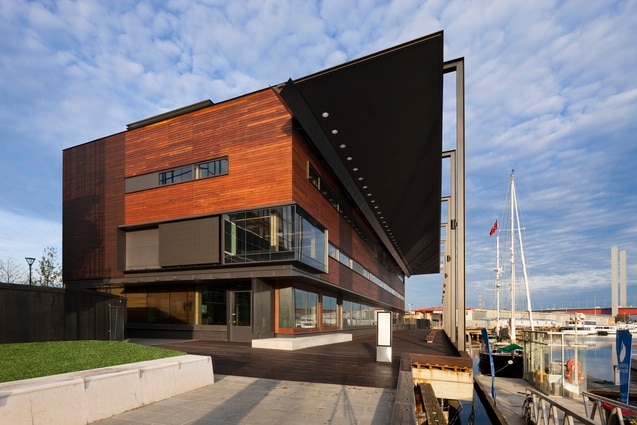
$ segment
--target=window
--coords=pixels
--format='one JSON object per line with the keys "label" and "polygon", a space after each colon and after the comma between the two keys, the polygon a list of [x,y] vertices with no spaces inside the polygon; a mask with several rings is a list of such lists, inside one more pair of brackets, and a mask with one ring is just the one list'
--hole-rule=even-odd
{"label": "window", "polygon": [[279,289],[279,328],[294,328],[294,311],[293,288],[291,287],[288,287]]}
{"label": "window", "polygon": [[337,211],[342,212],[340,205],[339,200],[332,190],[323,182],[319,174],[313,166],[308,162],[308,179],[322,194],[331,204]]}
{"label": "window", "polygon": [[321,270],[325,270],[326,264],[325,252],[326,248],[325,243],[326,241],[325,232],[314,224],[315,223],[306,216],[303,216],[301,220],[301,236],[300,259],[303,262]]}
{"label": "window", "polygon": [[323,295],[322,298],[322,323],[324,327],[338,327],[337,298]]}
{"label": "window", "polygon": [[229,172],[229,161],[227,157],[223,157],[196,164],[185,165],[168,170],[128,177],[125,180],[125,193],[130,193],[162,186],[183,182],[190,181],[194,179],[202,179],[216,176],[227,175]]}
{"label": "window", "polygon": [[205,325],[227,325],[226,312],[226,289],[213,288],[211,289],[204,289],[202,292],[202,299],[201,312],[202,316],[201,323]]}
{"label": "window", "polygon": [[308,161],[308,180],[318,189],[320,189],[321,184],[320,183],[320,177],[318,173],[310,163]]}
{"label": "window", "polygon": [[295,235],[293,223],[293,207],[284,207],[280,208],[255,210],[231,214],[224,216],[225,240],[225,263],[245,263],[295,259]]}
{"label": "window", "polygon": [[352,318],[352,302],[350,301],[344,300],[343,302],[342,311],[342,315],[343,327],[348,327],[353,325]]}
{"label": "window", "polygon": [[181,167],[175,169],[162,172],[159,173],[159,185],[165,185],[177,183],[192,180],[192,166],[187,166]]}
{"label": "window", "polygon": [[298,289],[294,289],[295,313],[295,328],[317,328],[317,318],[318,294]]}
{"label": "window", "polygon": [[300,261],[323,272],[327,272],[327,234],[325,229],[302,210],[294,205],[281,207],[253,210],[224,215],[224,225],[225,263],[244,263],[289,260]]}
{"label": "window", "polygon": [[348,267],[352,266],[351,265],[351,260],[349,256],[343,252],[341,251],[339,251],[339,256],[338,261],[344,265]]}
{"label": "window", "polygon": [[228,158],[222,158],[198,164],[195,166],[196,178],[199,179],[216,176],[228,174]]}

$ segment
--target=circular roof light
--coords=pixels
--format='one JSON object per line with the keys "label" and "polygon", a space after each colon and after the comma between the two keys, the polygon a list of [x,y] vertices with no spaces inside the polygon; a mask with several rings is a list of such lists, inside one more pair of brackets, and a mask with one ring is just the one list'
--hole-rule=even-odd
{"label": "circular roof light", "polygon": [[347,146],[345,144],[341,144],[338,146],[342,149],[343,149]]}
{"label": "circular roof light", "polygon": [[323,112],[322,115],[322,117],[326,118],[329,117],[329,113],[327,112]]}
{"label": "circular roof light", "polygon": [[335,135],[338,134],[338,130],[336,129],[334,129],[330,132],[333,132],[331,133]]}

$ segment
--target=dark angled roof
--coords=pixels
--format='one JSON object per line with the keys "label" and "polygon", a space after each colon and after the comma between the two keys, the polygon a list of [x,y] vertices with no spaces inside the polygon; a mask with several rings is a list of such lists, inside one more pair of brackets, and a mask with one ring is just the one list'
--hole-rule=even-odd
{"label": "dark angled roof", "polygon": [[281,96],[351,196],[407,275],[434,273],[440,272],[440,236],[443,64],[443,33],[439,32],[297,80],[291,80],[279,87]]}

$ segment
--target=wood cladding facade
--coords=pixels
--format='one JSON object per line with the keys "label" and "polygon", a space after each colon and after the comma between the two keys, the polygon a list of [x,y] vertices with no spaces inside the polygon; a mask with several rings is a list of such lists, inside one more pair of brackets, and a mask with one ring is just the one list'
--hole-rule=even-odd
{"label": "wood cladding facade", "polygon": [[229,171],[228,175],[179,183],[127,194],[125,204],[125,225],[265,206],[292,202],[292,166],[291,117],[274,92],[269,89],[166,121],[128,132],[126,137],[125,162],[126,177],[170,169],[222,157],[228,157]]}
{"label": "wood cladding facade", "polygon": [[[379,261],[379,240],[353,205],[347,205],[368,239],[364,240],[308,179],[308,162],[313,166],[342,202],[348,202],[348,198],[320,154],[301,130],[295,127],[293,117],[274,90],[267,89],[64,150],[64,187],[63,268],[65,285],[81,284],[110,291],[119,290],[108,282],[117,278],[121,281],[129,275],[121,270],[122,245],[117,243],[123,228],[281,205],[297,204],[327,229],[329,241],[404,297],[404,282]],[[329,287],[334,295],[341,288],[340,297],[403,310],[404,301],[330,257],[327,273],[316,274],[317,281],[324,281],[321,291]],[[196,164],[223,157],[228,159],[228,174],[124,193],[125,179]],[[132,291],[130,308],[142,308],[141,294]],[[183,281],[182,286],[188,297],[194,297],[193,282]],[[288,278],[285,284],[290,285],[295,279]],[[279,288],[281,279],[274,283]]]}
{"label": "wood cladding facade", "polygon": [[123,190],[125,133],[120,133],[115,135],[65,150],[63,156],[63,278],[64,283],[76,281],[98,281],[123,276],[122,272],[117,270],[117,228],[124,220],[124,195]]}

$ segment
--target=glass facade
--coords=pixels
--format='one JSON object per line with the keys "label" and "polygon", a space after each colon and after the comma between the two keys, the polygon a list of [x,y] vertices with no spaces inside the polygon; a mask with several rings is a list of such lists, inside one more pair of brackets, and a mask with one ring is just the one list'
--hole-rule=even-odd
{"label": "glass facade", "polygon": [[361,303],[349,301],[344,301],[343,304],[342,314],[343,320],[343,328],[362,326],[374,326],[376,323],[375,308]]}
{"label": "glass facade", "polygon": [[294,288],[295,315],[295,328],[318,328],[318,294]]}
{"label": "glass facade", "polygon": [[327,271],[326,259],[327,255],[327,237],[325,229],[305,212],[296,206],[291,205],[282,207],[253,210],[224,215],[224,257],[225,263],[248,263],[293,260],[297,260],[309,265],[321,271]]}
{"label": "glass facade", "polygon": [[295,322],[293,290],[292,286],[279,289],[279,328],[293,328]]}
{"label": "glass facade", "polygon": [[322,323],[323,327],[338,327],[338,320],[337,299],[333,297],[327,296],[322,296]]}
{"label": "glass facade", "polygon": [[202,292],[201,317],[201,324],[214,325],[226,325],[227,321],[226,294],[226,289],[216,289],[204,289]]}

